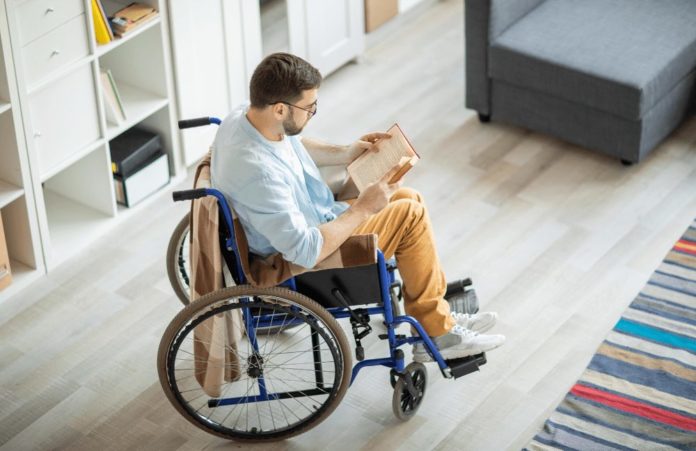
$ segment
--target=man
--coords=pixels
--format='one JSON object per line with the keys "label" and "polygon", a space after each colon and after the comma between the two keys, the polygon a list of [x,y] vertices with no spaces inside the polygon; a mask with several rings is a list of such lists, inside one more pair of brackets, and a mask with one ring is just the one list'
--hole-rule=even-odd
{"label": "man", "polygon": [[[401,188],[401,183],[388,184],[396,167],[379,181],[365,189],[351,205],[335,201],[330,190],[320,177],[317,165],[347,164],[365,151],[375,151],[374,144],[378,139],[389,139],[389,135],[371,132],[348,146],[333,145],[298,135],[317,112],[317,95],[322,78],[317,70],[301,58],[283,53],[276,53],[265,58],[255,70],[250,85],[250,105],[240,107],[223,121],[213,144],[211,171],[212,185],[224,194],[235,210],[246,233],[250,250],[261,257],[280,252],[286,260],[310,269],[335,251],[352,234],[378,233],[378,244],[387,259],[395,256],[403,282],[406,313],[415,317],[435,341],[445,359],[458,358],[494,349],[504,343],[504,335],[480,335],[495,323],[497,315],[491,312],[474,315],[452,314],[444,297],[446,282],[436,252],[434,239],[427,211],[420,194],[411,189]],[[433,360],[421,344],[414,348],[414,360],[423,362]]]}

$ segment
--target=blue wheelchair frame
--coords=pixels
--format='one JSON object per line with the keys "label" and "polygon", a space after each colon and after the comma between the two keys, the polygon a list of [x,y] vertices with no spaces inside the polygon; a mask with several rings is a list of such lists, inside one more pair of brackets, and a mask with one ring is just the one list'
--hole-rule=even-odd
{"label": "blue wheelchair frame", "polygon": [[[389,344],[389,357],[366,359],[355,364],[352,370],[350,385],[354,382],[360,370],[370,366],[384,366],[390,368],[398,374],[403,374],[405,369],[404,354],[400,346],[422,342],[437,363],[442,374],[446,378],[458,377],[479,369],[477,365],[485,363],[485,354],[450,362],[458,362],[458,368],[452,367],[443,358],[438,349],[418,321],[413,317],[406,315],[394,316],[389,289],[395,281],[394,268],[388,267],[382,252],[377,250],[377,265],[380,287],[381,305],[361,309],[369,315],[378,314],[383,315],[387,331],[386,338]],[[232,212],[224,196],[220,191],[210,188],[173,192],[174,201],[191,200],[207,196],[215,196],[228,232],[224,244],[225,250],[232,253],[235,259],[235,268],[229,268],[236,283],[240,285],[249,283],[243,272],[234,230]],[[212,399],[208,401],[209,407],[275,400],[295,396],[308,396],[327,393],[323,383],[321,372],[315,372],[317,388],[287,393],[268,393],[263,376],[258,377],[259,395],[224,399]],[[250,307],[241,308],[249,340],[255,352],[260,352],[255,329],[290,325],[282,315],[268,315],[254,316]],[[219,119],[211,117],[180,121],[179,128],[185,128],[211,124],[221,124]],[[337,319],[348,318],[353,315],[349,307],[324,307]],[[407,323],[417,331],[418,336],[397,335],[394,328],[403,323]],[[293,277],[279,285],[297,292],[295,278]],[[321,369],[320,356],[315,350],[314,356],[316,368]],[[312,333],[313,347],[316,347],[318,338]]]}

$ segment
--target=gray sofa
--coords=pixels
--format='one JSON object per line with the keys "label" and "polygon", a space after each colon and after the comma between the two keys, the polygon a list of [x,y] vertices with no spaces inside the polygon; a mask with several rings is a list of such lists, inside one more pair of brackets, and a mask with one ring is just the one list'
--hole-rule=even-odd
{"label": "gray sofa", "polygon": [[626,164],[640,161],[681,122],[696,104],[696,0],[465,0],[466,106],[477,111],[482,121],[492,120],[509,123],[553,135],[567,141],[620,158]]}

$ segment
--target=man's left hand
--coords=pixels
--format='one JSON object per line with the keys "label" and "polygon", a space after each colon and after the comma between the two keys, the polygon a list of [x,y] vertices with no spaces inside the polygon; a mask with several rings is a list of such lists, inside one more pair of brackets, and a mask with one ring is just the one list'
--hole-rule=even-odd
{"label": "man's left hand", "polygon": [[379,140],[388,139],[392,136],[386,133],[378,132],[373,132],[362,136],[356,141],[348,146],[348,150],[350,157],[350,161],[352,161],[366,151],[378,151],[376,144]]}

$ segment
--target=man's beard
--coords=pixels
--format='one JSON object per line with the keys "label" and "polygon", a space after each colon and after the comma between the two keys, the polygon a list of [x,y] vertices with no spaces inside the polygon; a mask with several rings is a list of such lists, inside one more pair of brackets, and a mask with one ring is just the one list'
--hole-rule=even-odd
{"label": "man's beard", "polygon": [[289,118],[284,120],[282,124],[285,134],[289,136],[293,136],[297,135],[301,133],[304,127],[299,127],[292,118]]}

